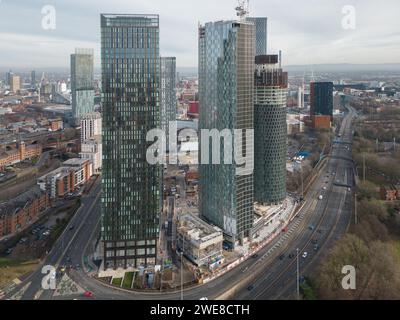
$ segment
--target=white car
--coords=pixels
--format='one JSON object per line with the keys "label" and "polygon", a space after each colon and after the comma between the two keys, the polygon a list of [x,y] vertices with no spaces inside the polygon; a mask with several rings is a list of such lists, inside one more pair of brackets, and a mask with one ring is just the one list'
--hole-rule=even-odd
{"label": "white car", "polygon": [[307,258],[308,254],[307,252],[304,252],[302,256],[303,258]]}
{"label": "white car", "polygon": [[198,300],[208,300],[208,298],[207,297],[203,297]]}

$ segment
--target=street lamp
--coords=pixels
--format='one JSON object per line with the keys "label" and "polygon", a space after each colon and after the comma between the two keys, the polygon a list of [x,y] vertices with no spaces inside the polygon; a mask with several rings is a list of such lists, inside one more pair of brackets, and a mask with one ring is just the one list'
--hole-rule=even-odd
{"label": "street lamp", "polygon": [[301,185],[301,201],[305,200],[304,199],[304,188],[303,173],[302,163],[298,164],[300,165],[300,169]]}
{"label": "street lamp", "polygon": [[297,300],[301,299],[300,298],[300,286],[299,269],[299,248],[296,249],[297,255]]}
{"label": "street lamp", "polygon": [[181,259],[181,300],[183,300],[183,260],[184,244],[184,236],[182,236],[182,242]]}

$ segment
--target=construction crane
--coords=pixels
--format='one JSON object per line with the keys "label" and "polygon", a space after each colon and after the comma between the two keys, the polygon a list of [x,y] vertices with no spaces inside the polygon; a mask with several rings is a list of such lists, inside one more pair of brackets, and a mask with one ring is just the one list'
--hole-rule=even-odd
{"label": "construction crane", "polygon": [[235,9],[237,13],[237,16],[242,20],[249,16],[249,0],[238,0],[238,5]]}

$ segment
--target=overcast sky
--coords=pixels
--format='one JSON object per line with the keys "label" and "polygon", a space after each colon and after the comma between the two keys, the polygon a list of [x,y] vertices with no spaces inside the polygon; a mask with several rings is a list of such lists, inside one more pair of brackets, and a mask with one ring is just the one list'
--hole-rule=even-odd
{"label": "overcast sky", "polygon": [[[100,55],[100,13],[154,13],[160,15],[160,28],[161,56],[177,56],[177,67],[197,67],[197,31],[198,23],[235,18],[235,8],[237,0],[6,0],[0,0],[0,67],[20,68],[69,67],[69,55],[73,52],[75,47],[86,47],[95,49],[96,66],[99,67]],[[268,16],[268,51],[273,54],[281,48],[285,65],[336,63],[400,63],[400,0],[250,0],[251,16]],[[50,4],[56,8],[56,30],[46,30],[42,28],[42,7]],[[346,5],[354,5],[356,16],[356,29],[343,29],[342,24],[343,15],[342,8]]]}

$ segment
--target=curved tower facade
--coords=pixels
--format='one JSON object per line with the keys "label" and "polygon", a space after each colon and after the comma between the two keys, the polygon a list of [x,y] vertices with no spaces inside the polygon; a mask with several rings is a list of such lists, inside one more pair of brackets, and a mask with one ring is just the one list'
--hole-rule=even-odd
{"label": "curved tower facade", "polygon": [[262,55],[256,57],[254,108],[254,134],[255,138],[254,147],[254,200],[259,203],[266,204],[273,204],[281,202],[286,198],[286,163],[287,141],[286,110],[286,100],[288,80],[287,72],[283,72],[278,63],[278,55]]}

